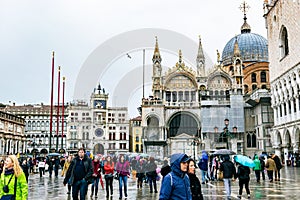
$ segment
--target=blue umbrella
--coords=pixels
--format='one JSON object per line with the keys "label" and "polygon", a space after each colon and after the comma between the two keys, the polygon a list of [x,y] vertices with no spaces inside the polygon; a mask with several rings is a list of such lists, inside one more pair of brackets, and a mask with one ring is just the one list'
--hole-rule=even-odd
{"label": "blue umbrella", "polygon": [[247,156],[239,155],[235,155],[234,158],[235,162],[237,162],[241,164],[242,165],[247,166],[251,168],[255,167],[254,161],[248,157]]}
{"label": "blue umbrella", "polygon": [[48,156],[60,156],[60,154],[58,153],[49,153]]}

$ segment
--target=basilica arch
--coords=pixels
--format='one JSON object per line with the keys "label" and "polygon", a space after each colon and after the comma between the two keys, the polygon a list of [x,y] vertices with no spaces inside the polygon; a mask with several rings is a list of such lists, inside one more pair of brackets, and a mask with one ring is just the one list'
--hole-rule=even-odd
{"label": "basilica arch", "polygon": [[184,112],[180,111],[173,114],[168,121],[167,125],[168,127],[168,138],[176,137],[182,134],[186,134],[192,137],[197,136],[199,136],[200,124],[199,120],[193,114],[189,112]]}

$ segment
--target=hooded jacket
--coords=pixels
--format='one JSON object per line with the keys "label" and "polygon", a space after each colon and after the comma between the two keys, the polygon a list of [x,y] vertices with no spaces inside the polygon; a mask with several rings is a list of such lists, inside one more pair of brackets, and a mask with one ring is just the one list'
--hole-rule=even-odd
{"label": "hooded jacket", "polygon": [[198,163],[198,167],[202,170],[204,171],[208,171],[208,155],[206,153],[202,153],[202,157]]}
{"label": "hooded jacket", "polygon": [[230,178],[230,179],[234,177],[235,179],[236,177],[236,169],[233,163],[229,160],[229,156],[225,156],[224,159],[225,161],[222,162],[220,166],[220,171],[223,171],[223,177],[226,178]]}
{"label": "hooded jacket", "polygon": [[254,159],[255,157],[254,161],[255,167],[252,169],[256,171],[261,171],[261,164],[260,160],[259,160],[257,155],[255,155]]}
{"label": "hooded jacket", "polygon": [[185,172],[181,171],[180,166],[181,161],[189,157],[185,154],[180,153],[178,154],[173,154],[171,158],[171,172],[165,176],[162,182],[162,186],[160,191],[159,200],[192,200],[192,196],[190,188],[190,181],[188,176]]}

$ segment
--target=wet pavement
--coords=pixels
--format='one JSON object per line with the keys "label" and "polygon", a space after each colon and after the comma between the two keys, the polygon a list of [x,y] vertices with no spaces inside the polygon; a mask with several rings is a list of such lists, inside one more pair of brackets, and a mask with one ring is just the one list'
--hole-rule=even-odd
{"label": "wet pavement", "polygon": [[[274,200],[286,198],[290,200],[299,199],[300,189],[300,168],[292,167],[285,167],[281,169],[281,180],[270,183],[267,179],[257,184],[254,173],[251,173],[250,187],[251,195],[251,199],[267,199]],[[67,195],[67,187],[63,187],[63,177],[53,178],[50,179],[47,172],[44,177],[40,178],[38,174],[31,174],[29,178],[29,193],[28,200],[46,200],[50,199],[65,200],[72,199],[70,195]],[[157,193],[149,193],[149,186],[145,183],[142,189],[136,189],[136,183],[131,177],[128,181],[128,200],[140,199],[145,200],[157,200],[160,195]],[[202,191],[205,199],[212,200],[218,200],[225,199],[226,195],[223,182],[218,181],[216,182],[209,182],[208,184],[202,185]],[[233,182],[232,187],[232,199],[237,199],[238,189],[238,180]],[[106,198],[105,190],[99,185],[98,200],[105,200]],[[114,181],[114,194],[110,199],[118,200],[118,185],[117,181]],[[246,199],[246,193],[244,188],[242,199]],[[89,187],[88,196],[87,200],[92,199],[90,196],[90,185]],[[158,188],[160,188],[160,180],[158,183]],[[200,178],[199,172],[197,174]]]}

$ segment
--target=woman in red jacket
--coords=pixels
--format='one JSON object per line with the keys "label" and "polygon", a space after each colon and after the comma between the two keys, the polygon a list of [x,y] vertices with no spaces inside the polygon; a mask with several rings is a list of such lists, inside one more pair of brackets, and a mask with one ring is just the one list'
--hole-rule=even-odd
{"label": "woman in red jacket", "polygon": [[99,158],[96,155],[93,161],[92,160],[93,170],[93,175],[92,175],[94,179],[93,184],[92,182],[91,192],[91,196],[92,198],[95,191],[95,198],[97,198],[98,189],[99,181],[101,177],[101,171]]}
{"label": "woman in red jacket", "polygon": [[113,196],[113,181],[114,167],[114,163],[111,158],[111,156],[107,156],[106,159],[106,161],[104,165],[105,176],[103,177],[105,177],[106,185],[106,196],[108,199],[109,195],[109,188],[110,190],[111,196]]}

